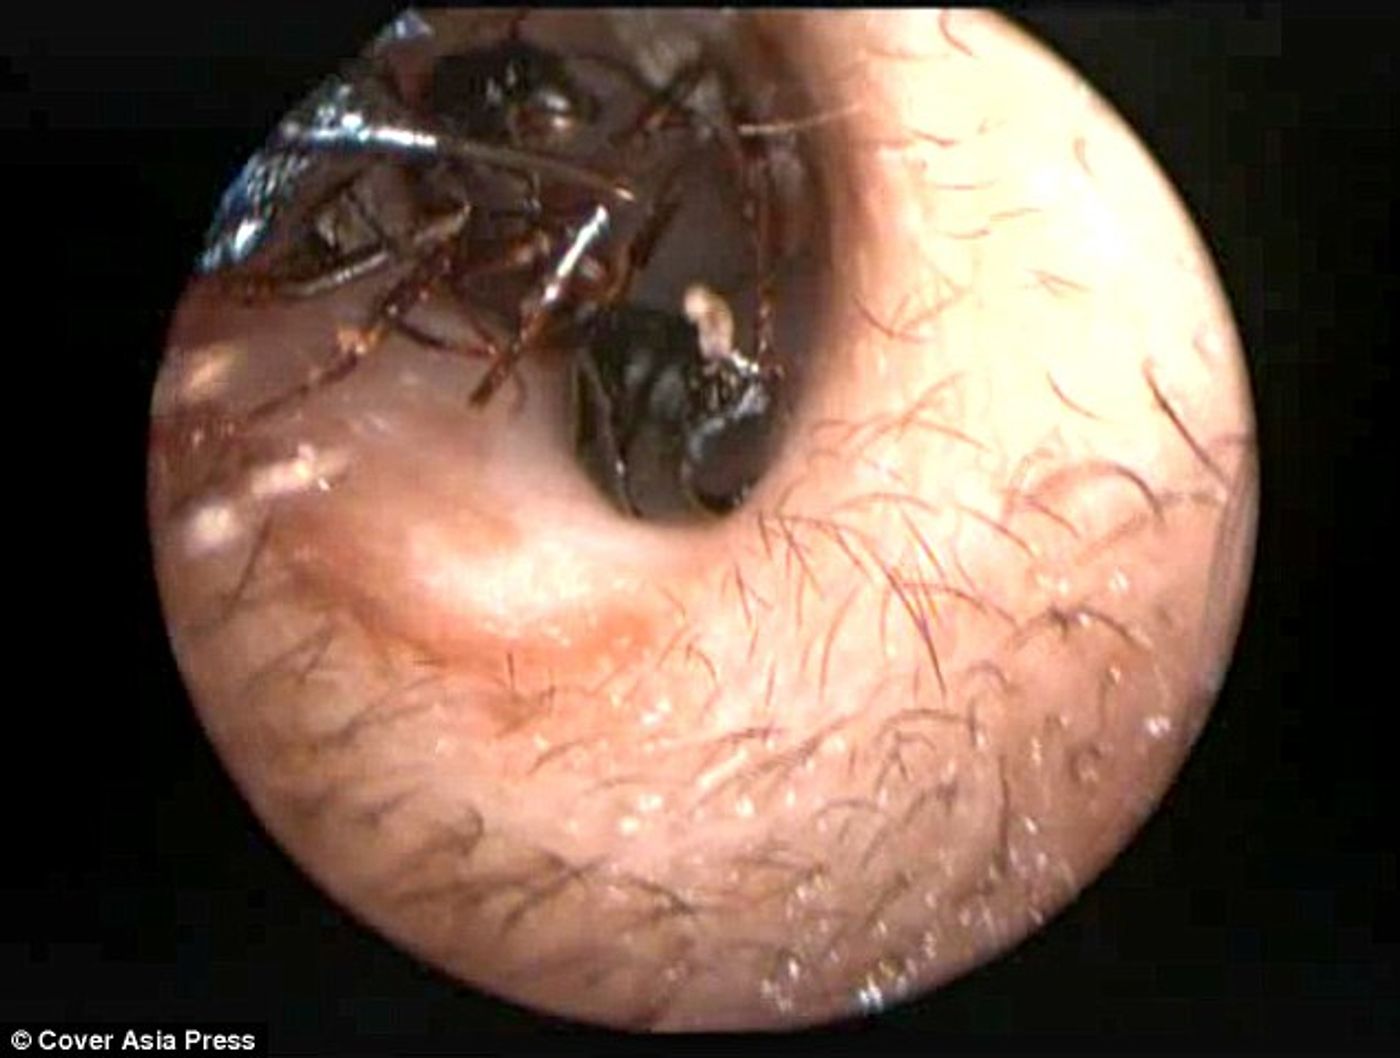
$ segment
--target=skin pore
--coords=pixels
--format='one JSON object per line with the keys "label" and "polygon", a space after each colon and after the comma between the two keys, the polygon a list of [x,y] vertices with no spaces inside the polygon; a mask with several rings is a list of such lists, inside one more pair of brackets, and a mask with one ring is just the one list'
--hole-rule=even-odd
{"label": "skin pore", "polygon": [[153,409],[150,502],[160,583],[175,652],[210,738],[267,828],[327,892],[387,936],[467,983],[538,1008],[614,1026],[655,1028],[777,1027],[876,1009],[949,980],[1018,941],[1066,903],[1121,849],[1164,792],[1204,722],[1228,661],[1252,559],[1256,497],[1252,424],[1240,352],[1218,282],[1180,203],[1118,117],[1077,78],[1007,22],[986,13],[773,12],[760,17],[817,104],[809,134],[827,193],[832,282],[783,449],[741,511],[708,524],[664,527],[625,519],[591,486],[570,453],[559,364],[538,357],[483,410],[467,406],[484,365],[391,338],[350,377],[229,437],[219,423],[300,382],[335,333],[360,319],[368,294],[355,284],[320,298],[241,307],[208,279],[193,283],[174,322]]}

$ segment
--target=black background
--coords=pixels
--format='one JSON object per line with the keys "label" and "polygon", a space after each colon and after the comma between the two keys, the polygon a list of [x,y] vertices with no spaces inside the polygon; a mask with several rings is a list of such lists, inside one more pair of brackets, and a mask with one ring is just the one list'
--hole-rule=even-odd
{"label": "black background", "polygon": [[[387,4],[19,5],[0,26],[0,126],[4,135],[0,246],[12,272],[3,289],[11,531],[9,687],[2,698],[9,794],[0,890],[0,1020],[243,1019],[269,1025],[275,1053],[452,1053],[526,1049],[541,1031],[605,1039],[472,994],[401,955],[328,903],[270,842],[232,788],[195,723],[168,652],[150,574],[143,507],[146,407],[162,336],[216,194],[280,112],[384,20]],[[1215,715],[1164,807],[1110,871],[1049,928],[1002,960],[923,1001],[845,1028],[862,1036],[996,1049],[1134,1050],[1159,1044],[1277,1050],[1392,1050],[1397,1042],[1396,845],[1383,834],[1398,750],[1389,733],[1396,702],[1393,470],[1375,429],[1388,404],[1397,296],[1395,22],[1272,6],[1067,12],[1027,8],[1022,20],[1074,62],[1120,109],[1166,168],[1207,236],[1239,318],[1258,406],[1264,493],[1257,568],[1237,658]]]}

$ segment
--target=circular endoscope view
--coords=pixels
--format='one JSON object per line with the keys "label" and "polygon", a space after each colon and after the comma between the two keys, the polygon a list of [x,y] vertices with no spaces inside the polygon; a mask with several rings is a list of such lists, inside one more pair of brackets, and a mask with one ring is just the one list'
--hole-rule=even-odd
{"label": "circular endoscope view", "polygon": [[589,1025],[646,1030],[787,1029],[877,1013],[934,991],[1040,931],[1124,849],[1163,797],[1203,728],[1230,661],[1253,563],[1258,481],[1248,379],[1229,304],[1189,212],[1130,127],[1073,69],[1008,19],[978,11],[423,10],[407,10],[284,114],[269,114],[267,139],[225,189],[210,187],[211,219],[173,322],[151,405],[149,515],[164,617],[189,697],[230,778],[270,834],[330,899],[391,945],[483,995]]}

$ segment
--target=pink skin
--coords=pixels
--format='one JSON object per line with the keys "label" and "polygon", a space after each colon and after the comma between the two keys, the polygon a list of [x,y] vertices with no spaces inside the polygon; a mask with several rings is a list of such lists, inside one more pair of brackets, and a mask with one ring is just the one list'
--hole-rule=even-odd
{"label": "pink skin", "polygon": [[1165,791],[1201,728],[1229,658],[1252,556],[1256,495],[1252,424],[1239,349],[1216,278],[1177,200],[1120,120],[1039,47],[994,15],[886,12],[765,15],[833,118],[813,130],[830,183],[838,289],[790,442],[743,512],[709,526],[663,529],[623,520],[593,490],[568,455],[558,359],[527,361],[523,404],[508,385],[484,412],[466,406],[483,366],[391,339],[347,380],[221,441],[220,417],[296,383],[336,329],[360,317],[363,288],[294,306],[232,309],[210,283],[192,285],[178,316],[155,400],[150,502],[160,581],[176,653],[208,733],[268,829],[329,893],[395,942],[472,985],[542,1009],[612,1025],[664,1028],[781,1027],[872,1009],[941,984],[1014,944],[1069,901],[1122,848]]}

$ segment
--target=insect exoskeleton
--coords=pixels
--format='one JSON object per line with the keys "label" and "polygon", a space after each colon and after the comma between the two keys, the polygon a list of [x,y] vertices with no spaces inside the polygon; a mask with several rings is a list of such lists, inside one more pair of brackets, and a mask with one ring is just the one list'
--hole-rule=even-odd
{"label": "insect exoskeleton", "polygon": [[575,361],[572,387],[576,449],[590,475],[621,509],[640,517],[671,521],[698,513],[723,514],[740,504],[763,470],[776,424],[778,374],[745,357],[734,345],[733,313],[725,299],[698,283],[689,288],[678,311],[626,305],[603,312]]}
{"label": "insect exoskeleton", "polygon": [[[392,334],[439,352],[456,353],[476,376],[468,405],[490,403],[524,357],[563,352],[573,371],[574,446],[584,467],[624,512],[645,518],[723,512],[740,504],[768,458],[778,406],[777,294],[792,240],[782,227],[793,196],[791,143],[749,133],[778,116],[755,107],[710,36],[671,36],[661,53],[623,33],[602,34],[597,49],[572,48],[560,32],[533,37],[530,17],[514,17],[490,33],[455,31],[422,17],[405,34],[389,34],[290,112],[224,195],[199,263],[202,271],[223,277],[245,298],[312,298],[362,283],[367,307],[361,323],[328,340],[325,356],[304,380],[244,411],[249,419],[272,415],[346,378]],[[423,317],[428,306],[464,321],[445,335]]]}

